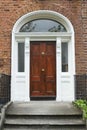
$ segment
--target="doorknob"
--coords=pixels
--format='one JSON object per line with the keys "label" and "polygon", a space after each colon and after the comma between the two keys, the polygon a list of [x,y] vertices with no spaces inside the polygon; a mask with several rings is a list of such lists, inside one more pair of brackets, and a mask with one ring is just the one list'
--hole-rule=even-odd
{"label": "doorknob", "polygon": [[44,68],[40,71],[44,72],[46,70]]}
{"label": "doorknob", "polygon": [[43,55],[46,53],[44,52],[40,53]]}

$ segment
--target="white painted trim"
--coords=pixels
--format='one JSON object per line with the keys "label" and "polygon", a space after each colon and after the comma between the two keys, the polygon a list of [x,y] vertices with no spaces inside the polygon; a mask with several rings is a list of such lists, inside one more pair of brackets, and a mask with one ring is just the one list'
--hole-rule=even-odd
{"label": "white painted trim", "polygon": [[24,36],[29,37],[39,37],[39,35],[43,37],[47,37],[45,36],[49,37],[47,36],[55,37],[59,37],[57,36],[61,37],[59,36],[63,37],[61,36],[65,37],[63,36],[68,37],[72,36],[72,33],[68,32],[19,32],[14,34],[16,35],[14,36],[19,37],[26,37]]}
{"label": "white painted trim", "polygon": [[24,37],[27,37],[31,39],[31,41],[38,41],[38,39],[42,41],[42,40],[46,40],[47,41],[48,39],[48,42],[50,37],[52,41],[56,41],[55,40],[58,36],[58,38],[62,38],[60,39],[65,42],[65,41],[69,41],[71,38],[72,34],[70,33],[65,32],[67,33],[63,32],[64,33],[59,33],[51,32],[53,33],[47,32],[42,32],[44,33],[40,32],[41,33],[17,33],[15,34],[15,38],[20,41],[22,37],[22,40],[26,38]]}
{"label": "white painted trim", "polygon": [[[29,82],[30,72],[30,41],[56,41],[56,63],[57,75],[56,79],[57,83],[57,95],[56,100],[59,101],[70,101],[75,99],[74,92],[74,79],[73,75],[75,74],[75,47],[74,30],[72,25],[70,21],[64,16],[56,12],[48,10],[39,10],[37,11],[31,12],[19,18],[15,24],[12,31],[12,58],[11,65],[12,63],[11,74],[11,100],[14,101],[27,101],[31,100],[29,98],[30,91],[29,93],[30,80]],[[40,32],[36,33],[19,33],[19,28],[27,22],[37,18],[47,18],[58,21],[66,27],[67,31],[66,34],[64,31],[63,33],[59,32],[60,33],[56,32],[50,33],[49,32],[45,33]],[[25,72],[23,73],[19,73],[15,71],[15,65],[17,70],[16,51],[17,51],[16,49],[15,51],[16,43],[21,41],[25,42]],[[69,47],[70,50],[69,51],[70,54],[69,59],[69,72],[65,73],[61,72],[61,42],[69,42],[70,46]],[[73,87],[69,88],[71,93],[73,90],[73,96],[72,94],[71,98],[69,93],[64,93],[66,97],[63,96],[64,94],[63,92],[65,91],[63,85],[64,87],[64,83],[69,86],[69,82],[72,86]],[[19,92],[19,89],[17,88],[18,83],[22,83],[23,81],[22,89],[23,87],[24,93],[16,92],[18,90]],[[19,97],[19,95],[24,95],[24,97]],[[27,93],[27,96],[25,96],[25,93]],[[26,87],[26,91],[25,89]],[[68,94],[68,96],[66,95]],[[70,99],[68,98],[70,97]]]}
{"label": "white painted trim", "polygon": [[61,101],[61,39],[59,38],[57,38],[56,43],[56,101]]}
{"label": "white painted trim", "polygon": [[55,20],[59,22],[65,26],[68,32],[70,32],[74,33],[74,29],[71,23],[66,17],[59,13],[54,11],[46,10],[37,10],[39,11],[34,11],[26,14],[19,18],[15,24],[12,31],[13,32],[15,33],[19,31],[19,30],[23,25],[29,21],[36,19],[43,18],[47,18]]}
{"label": "white painted trim", "polygon": [[14,61],[15,57],[14,51],[16,50],[14,50],[15,46],[15,36],[13,32],[12,34],[12,42],[11,55],[11,100],[13,101],[14,99],[14,94],[13,96],[14,91],[14,87],[13,88],[12,85],[13,87],[15,83],[15,70],[14,72],[15,66],[15,62],[14,64],[15,60]]}
{"label": "white painted trim", "polygon": [[30,70],[30,39],[26,37],[25,40],[25,68],[26,82],[26,93],[27,101],[30,101],[30,88],[29,90],[30,82],[29,78]]}

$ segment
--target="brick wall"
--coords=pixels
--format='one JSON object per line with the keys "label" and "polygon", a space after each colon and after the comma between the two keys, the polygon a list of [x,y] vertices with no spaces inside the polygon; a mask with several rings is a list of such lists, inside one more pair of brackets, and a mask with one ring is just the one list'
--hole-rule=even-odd
{"label": "brick wall", "polygon": [[83,0],[82,7],[82,21],[83,33],[82,37],[83,41],[84,51],[84,56],[85,70],[86,74],[87,72],[87,0]]}
{"label": "brick wall", "polygon": [[87,0],[0,0],[0,73],[3,73],[10,74],[11,66],[11,34],[13,26],[18,19],[19,18],[25,14],[32,11],[39,10],[52,10],[60,13],[67,17],[72,23],[74,27],[75,31],[75,47],[76,53],[75,51],[76,59],[76,70],[77,74],[81,74],[86,72],[87,70],[87,60],[86,62],[87,56],[87,44],[86,46],[87,40],[87,19]]}

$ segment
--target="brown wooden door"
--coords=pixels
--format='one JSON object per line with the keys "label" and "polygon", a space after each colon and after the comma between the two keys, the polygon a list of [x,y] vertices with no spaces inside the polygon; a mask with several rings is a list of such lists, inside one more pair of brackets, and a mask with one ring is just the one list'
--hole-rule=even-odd
{"label": "brown wooden door", "polygon": [[40,41],[42,42],[31,42],[30,47],[30,95],[31,99],[39,99],[37,98],[44,99],[55,99],[56,95],[56,46],[55,42],[46,42]]}

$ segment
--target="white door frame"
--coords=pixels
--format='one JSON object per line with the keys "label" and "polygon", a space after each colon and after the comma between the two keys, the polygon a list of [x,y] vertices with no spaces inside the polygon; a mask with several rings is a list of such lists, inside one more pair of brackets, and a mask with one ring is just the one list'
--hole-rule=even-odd
{"label": "white door frame", "polygon": [[[15,23],[12,33],[12,60],[11,77],[11,100],[14,101],[30,101],[30,94],[29,90],[30,82],[30,60],[30,41],[56,41],[56,93],[56,101],[72,101],[75,99],[74,84],[74,79],[73,75],[75,74],[75,57],[74,34],[74,30],[72,25],[68,19],[62,15],[56,12],[52,11],[45,10],[41,10],[39,11],[35,11],[27,14],[23,16]],[[57,32],[49,33],[51,32],[43,33],[19,33],[19,31],[20,27],[28,21],[34,19],[35,16],[39,18],[43,17],[44,18],[52,18],[50,19],[56,20],[60,22],[67,28],[67,32]],[[68,42],[69,44],[69,71],[65,73],[61,72],[61,43],[64,42]],[[25,70],[23,73],[19,73],[17,70],[17,46],[18,42],[24,42],[25,46]],[[64,92],[67,88],[68,90],[68,92]]]}
{"label": "white door frame", "polygon": [[[57,38],[55,39],[56,47],[56,101],[61,101],[61,81],[60,83],[61,79],[60,81],[61,73],[61,38]],[[30,100],[30,41],[31,43],[30,38],[25,38],[25,63],[26,67],[25,68],[25,72],[27,76],[26,75],[27,79],[26,80],[28,81],[26,85],[27,86],[29,86],[29,92],[28,90],[29,94],[28,92],[29,98],[29,102]],[[50,38],[49,40],[47,39],[42,38],[44,39],[36,39],[38,40],[34,39],[36,40],[33,39],[33,41],[49,41],[53,40]]]}

